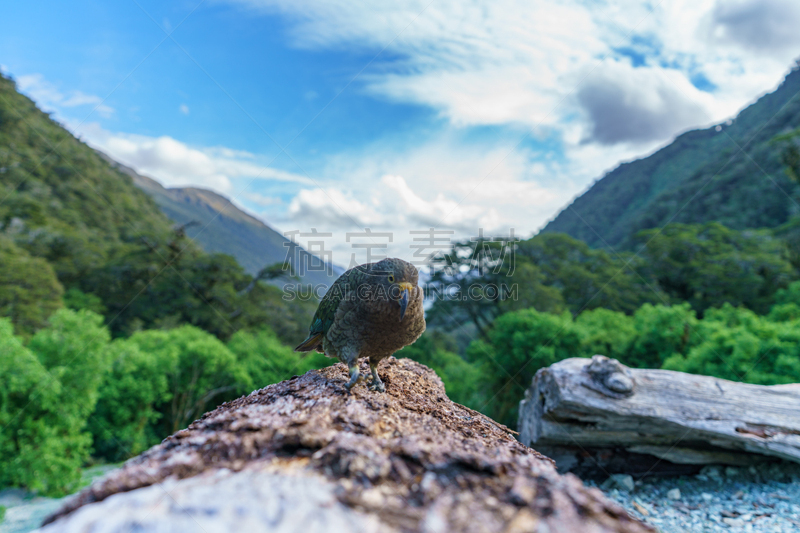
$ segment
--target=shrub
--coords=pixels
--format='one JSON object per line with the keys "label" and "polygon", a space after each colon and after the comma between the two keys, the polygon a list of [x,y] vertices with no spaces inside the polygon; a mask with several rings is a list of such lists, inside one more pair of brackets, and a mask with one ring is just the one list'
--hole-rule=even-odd
{"label": "shrub", "polygon": [[91,437],[85,430],[87,418],[94,408],[100,382],[107,369],[107,359],[103,350],[110,337],[99,316],[87,311],[77,312],[61,309],[51,317],[48,326],[37,333],[26,348],[14,334],[8,319],[0,320],[0,373],[3,377],[3,386],[0,390],[0,479],[0,485],[18,486],[51,495],[62,495],[76,488],[80,480],[80,469],[89,457]]}
{"label": "shrub", "polygon": [[38,329],[46,325],[47,318],[57,309],[62,307],[61,297],[64,290],[56,277],[54,270],[44,259],[32,257],[24,250],[18,247],[8,239],[0,236],[0,317],[10,317],[18,334],[28,336]]}
{"label": "shrub", "polygon": [[117,339],[106,348],[111,362],[110,369],[99,390],[99,400],[94,414],[89,421],[89,428],[93,436],[94,455],[111,462],[116,462],[140,453],[167,436],[156,427],[163,414],[157,409],[171,400],[167,382],[167,375],[157,354],[141,350],[136,342],[126,339]]}
{"label": "shrub", "polygon": [[237,392],[244,395],[255,389],[285,380],[314,368],[320,368],[334,363],[336,361],[316,352],[306,354],[295,353],[292,348],[282,344],[275,334],[269,329],[263,329],[256,332],[241,331],[234,334],[228,344],[228,348],[234,354],[246,377],[239,385]]}
{"label": "shrub", "polygon": [[665,361],[663,368],[713,376],[731,380],[765,385],[800,382],[800,321],[773,322],[769,317],[761,317],[749,310],[726,305],[721,308],[708,311],[703,321],[704,339],[685,354],[676,353]]}

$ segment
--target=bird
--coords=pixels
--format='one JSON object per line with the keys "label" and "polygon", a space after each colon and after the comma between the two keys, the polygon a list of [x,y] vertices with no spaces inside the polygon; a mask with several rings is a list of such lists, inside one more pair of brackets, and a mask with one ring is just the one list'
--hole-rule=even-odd
{"label": "bird", "polygon": [[308,352],[314,350],[333,358],[337,358],[349,368],[350,380],[345,386],[348,392],[362,379],[358,364],[359,358],[368,358],[372,379],[368,389],[385,393],[385,387],[378,374],[377,369],[380,362],[402,348],[415,342],[426,329],[423,306],[423,291],[419,284],[419,273],[415,265],[398,258],[386,258],[377,262],[360,265],[348,270],[335,280],[320,302],[310,325],[308,337],[294,349],[298,352]]}

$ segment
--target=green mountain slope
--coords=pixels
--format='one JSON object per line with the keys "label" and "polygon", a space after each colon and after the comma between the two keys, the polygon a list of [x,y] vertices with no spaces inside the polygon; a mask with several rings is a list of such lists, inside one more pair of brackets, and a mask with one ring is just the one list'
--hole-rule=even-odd
{"label": "green mountain slope", "polygon": [[[227,200],[203,190],[169,191],[149,181],[152,197],[136,185],[144,181],[86,145],[37,108],[31,100],[17,92],[13,80],[0,76],[0,317],[10,317],[17,334],[30,335],[41,329],[54,310],[64,305],[77,309],[88,309],[103,315],[113,336],[125,336],[145,328],[168,329],[191,323],[225,340],[241,329],[270,327],[283,342],[295,344],[304,338],[315,302],[302,300],[287,301],[279,287],[257,282],[233,257],[216,251],[234,252],[219,245],[224,241],[261,250],[271,245],[272,254],[259,267],[283,260],[285,254],[280,235],[236,209]],[[218,248],[205,251],[174,225],[192,220],[207,224]]]}
{"label": "green mountain slope", "polygon": [[31,100],[17,92],[13,81],[0,75],[0,236],[10,239],[32,256],[44,258],[52,265],[60,281],[66,285],[72,285],[95,267],[108,261],[128,244],[145,237],[159,241],[170,233],[172,224],[150,197],[136,187],[129,176],[110,166],[95,152],[38,109]]}
{"label": "green mountain slope", "polygon": [[784,223],[799,210],[792,197],[798,185],[788,178],[783,170],[780,148],[771,139],[800,125],[800,71],[796,65],[777,90],[764,96],[741,112],[730,125],[687,132],[676,138],[674,142],[648,157],[621,165],[610,172],[560,213],[541,231],[566,233],[595,247],[614,246],[631,247],[633,235],[643,229],[659,227],[669,222],[698,223],[717,221],[731,228],[775,227]]}
{"label": "green mountain slope", "polygon": [[[209,190],[197,188],[165,188],[159,183],[101,154],[117,169],[131,177],[134,184],[149,195],[169,218],[179,224],[198,223],[186,228],[186,235],[194,240],[207,252],[225,253],[236,258],[246,271],[254,275],[266,266],[285,261],[289,250],[288,246],[295,248],[288,257],[293,266],[300,260],[310,265],[311,255],[299,246],[292,245],[288,239],[262,222],[239,209],[226,198]],[[330,277],[325,271],[293,269],[297,272],[305,272],[301,278],[302,283],[330,285],[343,270],[335,266]]]}

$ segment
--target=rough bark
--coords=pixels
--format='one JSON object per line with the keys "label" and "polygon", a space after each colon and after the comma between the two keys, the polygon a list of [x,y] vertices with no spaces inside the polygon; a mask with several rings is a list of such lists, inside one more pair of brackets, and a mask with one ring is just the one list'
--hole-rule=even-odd
{"label": "rough bark", "polygon": [[779,459],[800,462],[800,385],[760,386],[673,371],[629,368],[612,359],[597,355],[591,359],[575,358],[564,360],[538,371],[520,406],[519,424],[521,441],[554,458],[560,471],[576,471],[586,475],[595,467],[607,473],[686,473],[700,468],[704,464],[744,465],[759,461]]}
{"label": "rough bark", "polygon": [[431,370],[410,360],[389,358],[379,368],[387,393],[371,392],[359,384],[349,396],[343,387],[349,376],[341,363],[260,390],[222,406],[128,463],[120,470],[86,490],[50,518],[45,532],[98,531],[301,531],[308,533],[327,531],[459,531],[463,532],[524,531],[640,532],[652,531],[594,489],[585,487],[575,475],[558,475],[551,460],[518,442],[505,427],[448,399],[441,381]]}

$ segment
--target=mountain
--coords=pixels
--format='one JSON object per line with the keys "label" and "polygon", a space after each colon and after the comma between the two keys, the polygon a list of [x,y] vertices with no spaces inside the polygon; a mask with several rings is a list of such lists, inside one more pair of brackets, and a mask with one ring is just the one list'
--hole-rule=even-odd
{"label": "mountain", "polygon": [[[288,255],[289,261],[294,267],[311,264],[311,254],[259,220],[239,209],[226,198],[209,190],[191,187],[181,188],[165,188],[155,180],[139,174],[134,170],[100,153],[113,167],[129,176],[137,187],[148,194],[158,205],[166,216],[177,224],[182,225],[192,222],[196,223],[186,228],[186,235],[197,242],[205,251],[224,253],[232,256],[250,273],[255,275],[264,267],[284,262],[291,247],[292,253]],[[342,272],[341,267],[333,266],[323,270],[293,269],[299,272],[306,272],[302,276],[302,283],[330,285]],[[313,257],[315,266],[320,261]]]}
{"label": "mountain", "polygon": [[37,108],[32,100],[17,92],[14,80],[0,75],[0,237],[10,239],[32,256],[45,259],[54,269],[61,283],[67,286],[73,285],[99,264],[104,264],[127,247],[145,237],[153,241],[165,240],[171,232],[171,223],[149,196],[136,187],[128,176],[111,166],[94,151]]}
{"label": "mountain", "polygon": [[775,137],[800,126],[800,61],[775,91],[762,97],[726,124],[684,133],[667,146],[648,157],[621,165],[607,174],[556,216],[542,231],[566,233],[595,247],[632,247],[634,235],[640,230],[658,227],[670,222],[697,223],[717,221],[733,229],[780,226],[798,212],[797,193],[798,185],[787,176],[781,159],[782,149]]}
{"label": "mountain", "polygon": [[[225,199],[205,190],[168,190],[117,163],[83,143],[18,91],[13,79],[0,75],[0,319],[9,317],[17,334],[30,335],[44,327],[49,316],[60,307],[89,310],[102,315],[113,337],[127,336],[142,329],[169,329],[188,324],[204,329],[226,342],[237,330],[270,328],[283,343],[295,344],[304,338],[315,308],[315,302],[304,298],[287,299],[280,287],[257,282],[233,256],[218,252],[228,252],[243,257],[240,250],[250,246],[252,261],[246,266],[251,272],[286,258],[285,238],[238,210]],[[179,231],[174,225],[191,221],[201,224]],[[306,279],[302,281],[329,284],[327,277]],[[311,256],[297,247],[299,261]],[[188,239],[194,231],[200,243]]]}

